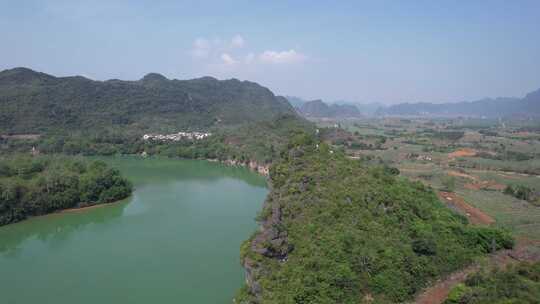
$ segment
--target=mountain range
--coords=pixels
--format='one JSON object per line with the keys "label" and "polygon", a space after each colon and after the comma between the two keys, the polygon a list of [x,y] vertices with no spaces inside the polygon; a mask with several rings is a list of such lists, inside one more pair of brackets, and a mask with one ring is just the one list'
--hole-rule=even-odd
{"label": "mountain range", "polygon": [[114,127],[130,129],[154,131],[195,130],[239,125],[251,122],[271,121],[283,115],[297,116],[294,109],[284,97],[275,96],[270,90],[255,83],[236,79],[220,80],[210,77],[187,80],[168,79],[160,74],[151,73],[136,81],[111,80],[97,81],[78,76],[66,77],[58,77],[24,68],[16,68],[0,71],[0,133],[36,133],[59,130],[76,130],[99,127]]}
{"label": "mountain range", "polygon": [[375,113],[379,115],[431,116],[459,116],[482,117],[488,117],[493,118],[514,116],[519,117],[536,117],[540,116],[540,89],[526,95],[524,98],[511,98],[507,97],[491,98],[487,98],[475,101],[451,103],[429,103],[425,102],[421,103],[403,103],[386,107],[382,107]]}
{"label": "mountain range", "polygon": [[299,113],[305,117],[310,118],[357,118],[362,117],[362,114],[356,105],[350,104],[339,104],[335,103],[331,104],[328,104],[319,99],[315,100],[307,101],[297,97],[286,96],[286,97]]}

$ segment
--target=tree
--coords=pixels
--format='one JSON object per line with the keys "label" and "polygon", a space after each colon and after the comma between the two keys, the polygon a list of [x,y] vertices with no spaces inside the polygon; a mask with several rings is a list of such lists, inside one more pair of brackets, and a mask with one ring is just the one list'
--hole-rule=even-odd
{"label": "tree", "polygon": [[442,180],[443,190],[449,192],[454,192],[455,190],[455,177],[451,176],[445,176]]}

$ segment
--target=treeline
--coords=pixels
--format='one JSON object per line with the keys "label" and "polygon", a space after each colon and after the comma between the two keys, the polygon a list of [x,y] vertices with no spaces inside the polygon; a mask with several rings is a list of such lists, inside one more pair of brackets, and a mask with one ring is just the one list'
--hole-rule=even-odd
{"label": "treeline", "polygon": [[499,149],[496,154],[489,153],[485,152],[481,152],[477,153],[477,157],[488,159],[498,160],[505,161],[523,161],[535,159],[538,155],[509,150]]}
{"label": "treeline", "polygon": [[540,194],[533,188],[523,185],[507,185],[503,192],[505,194],[510,195],[518,199],[524,200],[529,202],[535,205],[540,206]]}
{"label": "treeline", "polygon": [[262,229],[243,245],[241,250],[242,260],[248,274],[246,287],[239,292],[236,301],[242,303],[361,303],[368,298],[377,303],[399,303],[407,301],[431,282],[472,262],[475,257],[504,248],[511,248],[514,242],[509,233],[495,228],[470,226],[466,218],[445,207],[439,200],[433,190],[419,182],[411,182],[399,177],[391,168],[364,165],[361,161],[348,159],[341,153],[307,135],[296,135],[281,155],[281,159],[272,166],[270,174],[272,189],[259,217]]}
{"label": "treeline", "polygon": [[83,159],[63,156],[41,156],[35,157],[19,155],[0,158],[0,226],[22,220],[30,216],[40,215],[68,208],[82,207],[116,201],[128,197],[132,191],[132,184],[121,176],[118,170],[110,168],[102,161],[88,161]]}
{"label": "treeline", "polygon": [[[13,153],[13,152],[28,153],[34,148],[42,153],[48,154],[63,153],[61,154],[93,156],[98,155],[140,154],[145,152],[149,155],[159,155],[195,159],[210,159],[247,161],[254,160],[264,163],[268,163],[277,156],[277,152],[287,143],[289,130],[300,130],[308,132],[314,132],[314,126],[308,122],[289,115],[285,115],[271,122],[264,122],[248,123],[242,126],[209,130],[214,135],[202,140],[184,140],[177,142],[171,142],[147,141],[143,140],[141,131],[124,130],[115,128],[100,128],[68,133],[61,131],[43,134],[37,141],[5,138],[0,138],[0,152]],[[175,130],[168,133],[173,133],[181,130]]]}
{"label": "treeline", "polygon": [[425,130],[425,135],[437,139],[443,140],[456,141],[460,139],[465,135],[464,131],[441,131],[431,130],[427,129],[429,130]]}
{"label": "treeline", "polygon": [[526,263],[521,263],[517,265],[511,265],[506,269],[496,269],[489,271],[482,271],[468,277],[464,284],[460,284],[453,288],[444,304],[465,304],[486,303],[501,304],[505,303],[536,304],[540,302],[540,262],[532,264]]}

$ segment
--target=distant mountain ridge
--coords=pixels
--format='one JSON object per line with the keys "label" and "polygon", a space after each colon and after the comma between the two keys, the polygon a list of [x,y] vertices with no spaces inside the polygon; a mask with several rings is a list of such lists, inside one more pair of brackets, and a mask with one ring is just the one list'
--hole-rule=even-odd
{"label": "distant mountain ridge", "polygon": [[349,104],[328,104],[319,99],[310,101],[306,101],[301,99],[297,97],[292,97],[288,96],[287,98],[290,103],[294,105],[298,113],[299,113],[305,117],[312,118],[357,118],[362,117],[362,113],[359,110],[357,106]]}
{"label": "distant mountain ridge", "polygon": [[270,121],[284,115],[297,116],[294,109],[284,97],[275,96],[270,90],[255,83],[236,79],[220,80],[210,77],[187,80],[171,80],[157,73],[148,74],[138,81],[109,80],[105,81],[95,81],[80,76],[58,77],[24,68],[15,68],[0,72],[0,132],[24,133],[57,130],[77,130],[99,126],[127,128],[155,131],[171,131],[235,125],[252,122]]}
{"label": "distant mountain ridge", "polygon": [[421,103],[403,103],[379,109],[376,114],[381,115],[427,116],[457,116],[490,117],[492,118],[514,116],[533,117],[540,117],[540,89],[526,95],[524,98],[510,98],[506,97],[492,98],[487,98],[476,101],[438,104],[425,102]]}

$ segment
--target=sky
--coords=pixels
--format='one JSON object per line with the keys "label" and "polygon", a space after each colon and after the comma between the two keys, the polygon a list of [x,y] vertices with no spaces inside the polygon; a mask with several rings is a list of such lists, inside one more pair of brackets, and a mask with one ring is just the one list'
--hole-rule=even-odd
{"label": "sky", "polygon": [[151,72],[159,73],[169,78],[186,79],[208,76],[224,79],[235,78],[257,82],[269,88],[276,94],[298,96],[306,99],[343,100],[360,103],[377,102],[389,104],[401,102],[453,102],[501,96],[519,97],[540,87],[540,0],[500,1],[496,0],[420,1],[252,1],[154,1],[0,0],[0,70],[22,66],[58,76],[80,75],[96,80],[117,79],[136,80]]}

